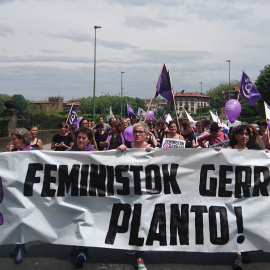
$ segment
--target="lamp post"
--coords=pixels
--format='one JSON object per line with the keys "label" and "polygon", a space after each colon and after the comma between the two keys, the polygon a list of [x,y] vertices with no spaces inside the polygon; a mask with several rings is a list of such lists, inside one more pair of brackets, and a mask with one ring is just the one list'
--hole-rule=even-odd
{"label": "lamp post", "polygon": [[224,60],[229,63],[229,101],[230,99],[230,64],[231,60]]}
{"label": "lamp post", "polygon": [[95,32],[94,48],[94,78],[93,93],[93,120],[95,120],[95,88],[96,72],[96,29],[98,29],[102,27],[100,26],[94,26]]}
{"label": "lamp post", "polygon": [[121,74],[121,119],[123,119],[122,115],[123,109],[122,110],[123,106],[123,92],[122,81],[122,77],[123,73],[126,73],[122,71]]}
{"label": "lamp post", "polygon": [[[200,104],[199,108],[201,108],[202,98],[202,82],[198,82],[201,84],[201,93]],[[199,119],[201,119],[201,110],[199,110]]]}

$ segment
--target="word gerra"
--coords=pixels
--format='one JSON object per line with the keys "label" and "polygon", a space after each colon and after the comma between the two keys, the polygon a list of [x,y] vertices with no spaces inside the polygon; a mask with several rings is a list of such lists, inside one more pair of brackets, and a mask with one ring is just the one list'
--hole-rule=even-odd
{"label": "word gerra", "polygon": [[[264,166],[237,166],[221,165],[218,167],[219,177],[212,177],[214,174],[216,169],[213,163],[206,165],[202,165],[200,175],[200,184],[199,191],[200,195],[204,196],[213,197],[230,197],[234,196],[236,198],[246,197],[269,196],[268,188],[270,179],[269,168]],[[228,190],[226,185],[230,185],[233,183],[234,185],[234,191]],[[228,178],[228,174],[232,172],[234,173],[234,178]]]}
{"label": "word gerra", "polygon": [[[35,184],[42,184],[41,197],[62,197],[70,192],[72,196],[97,196],[102,197],[109,196],[113,196],[115,192],[119,195],[130,195],[132,185],[134,191],[132,191],[134,195],[142,195],[141,181],[145,181],[146,190],[155,190],[156,195],[163,190],[164,194],[182,194],[176,179],[177,174],[178,164],[162,164],[161,166],[153,164],[145,166],[121,165],[114,166],[90,164],[80,165],[75,163],[71,169],[66,165],[60,165],[36,163],[29,164],[24,184],[24,196],[33,196],[33,188]],[[131,179],[123,175],[128,172],[131,176]],[[40,171],[43,179],[36,174]],[[117,182],[117,190],[114,189]],[[57,189],[53,187],[56,183]],[[142,172],[144,176],[142,180]]]}

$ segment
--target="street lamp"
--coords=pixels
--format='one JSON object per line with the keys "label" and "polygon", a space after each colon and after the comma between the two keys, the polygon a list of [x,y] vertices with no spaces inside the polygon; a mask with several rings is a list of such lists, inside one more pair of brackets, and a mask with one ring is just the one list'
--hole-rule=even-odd
{"label": "street lamp", "polygon": [[96,72],[96,29],[98,29],[102,27],[100,26],[94,26],[95,32],[94,48],[94,78],[93,93],[93,120],[95,120],[95,88]]}
{"label": "street lamp", "polygon": [[229,101],[230,99],[230,64],[231,60],[224,60],[229,63]]}
{"label": "street lamp", "polygon": [[121,119],[123,119],[122,115],[123,101],[123,93],[122,80],[122,74],[126,72],[124,72],[122,70],[121,75]]}
{"label": "street lamp", "polygon": [[201,84],[201,96],[200,100],[199,113],[199,119],[201,119],[201,116],[200,118],[201,114],[201,110],[200,110],[202,102],[202,82],[198,82]]}

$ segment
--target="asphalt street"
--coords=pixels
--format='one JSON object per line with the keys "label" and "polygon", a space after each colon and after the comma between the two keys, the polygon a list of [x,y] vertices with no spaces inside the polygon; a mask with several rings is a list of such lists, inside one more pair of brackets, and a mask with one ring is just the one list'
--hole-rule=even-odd
{"label": "asphalt street", "polygon": [[[13,259],[9,257],[10,252],[14,250],[14,245],[5,245],[0,247],[0,269],[3,270],[25,269],[30,270],[64,270],[74,269],[74,257],[70,256],[71,247],[67,246],[53,245],[40,242],[26,243],[27,253],[23,263],[15,265]],[[148,270],[177,270],[181,269],[186,270],[215,270],[231,270],[234,258],[234,254],[230,253],[214,253],[210,254],[206,253],[180,252],[145,252],[145,263]],[[84,265],[83,269],[103,270],[135,270],[135,256],[127,256],[125,250],[120,250],[96,248],[90,248],[87,258],[87,261]],[[259,251],[254,252],[250,252],[250,263],[244,264],[244,269],[249,270],[261,270],[270,269],[270,254]]]}

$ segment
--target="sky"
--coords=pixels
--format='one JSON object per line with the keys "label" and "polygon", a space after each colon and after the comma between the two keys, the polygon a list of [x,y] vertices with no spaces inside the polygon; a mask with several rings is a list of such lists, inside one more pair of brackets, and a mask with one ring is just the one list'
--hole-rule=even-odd
{"label": "sky", "polygon": [[93,96],[95,31],[94,26],[103,27],[96,30],[96,96],[105,95],[120,95],[122,78],[123,96],[146,98],[152,97],[163,62],[170,71],[174,93],[184,90],[188,92],[201,92],[201,86],[203,93],[221,83],[236,80],[241,80],[242,70],[255,82],[264,66],[270,64],[270,19],[269,15],[270,0],[229,0],[225,1],[213,0],[97,0],[0,0],[0,93],[9,95],[21,94],[28,100],[45,100],[52,96],[61,96],[66,100]]}

